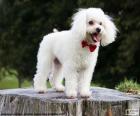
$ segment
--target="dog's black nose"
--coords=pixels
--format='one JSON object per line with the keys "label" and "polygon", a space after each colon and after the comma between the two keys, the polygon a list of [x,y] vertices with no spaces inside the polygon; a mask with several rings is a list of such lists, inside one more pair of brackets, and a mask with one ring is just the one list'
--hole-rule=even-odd
{"label": "dog's black nose", "polygon": [[100,28],[96,28],[96,32],[99,33],[100,33],[101,29]]}

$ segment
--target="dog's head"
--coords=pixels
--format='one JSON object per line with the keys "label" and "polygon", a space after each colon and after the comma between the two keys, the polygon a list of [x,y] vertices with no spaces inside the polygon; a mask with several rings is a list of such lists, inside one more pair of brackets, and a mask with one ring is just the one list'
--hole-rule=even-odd
{"label": "dog's head", "polygon": [[76,32],[76,34],[79,34],[81,39],[86,38],[88,34],[88,38],[90,35],[90,38],[94,41],[102,42],[101,43],[102,46],[108,45],[108,44],[113,42],[115,40],[117,28],[116,27],[109,16],[105,14],[104,13],[100,8],[89,8],[87,9],[79,9],[79,11],[78,12],[74,14],[73,18],[72,27],[72,31]]}

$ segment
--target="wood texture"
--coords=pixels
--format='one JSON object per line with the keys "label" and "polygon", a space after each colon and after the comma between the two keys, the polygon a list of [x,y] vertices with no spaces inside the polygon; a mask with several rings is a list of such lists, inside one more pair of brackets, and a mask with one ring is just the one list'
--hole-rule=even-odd
{"label": "wood texture", "polygon": [[103,88],[95,87],[91,89],[92,93],[92,97],[87,99],[83,99],[79,97],[75,99],[67,99],[62,91],[62,94],[51,89],[49,89],[47,93],[43,94],[39,94],[37,93],[32,89],[18,89],[0,90],[0,115],[4,116],[8,115],[12,116],[19,115],[33,116],[31,115],[46,116],[124,116],[128,114],[133,116],[140,116],[139,109],[140,111],[140,101],[139,96],[130,96],[124,93],[115,90]]}

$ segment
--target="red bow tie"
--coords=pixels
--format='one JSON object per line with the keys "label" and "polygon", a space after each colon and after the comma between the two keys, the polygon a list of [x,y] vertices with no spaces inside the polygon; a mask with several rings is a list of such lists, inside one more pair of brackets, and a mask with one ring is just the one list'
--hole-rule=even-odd
{"label": "red bow tie", "polygon": [[88,47],[90,51],[90,52],[94,52],[97,46],[93,44],[88,44],[88,42],[84,40],[81,42],[82,48],[89,46]]}

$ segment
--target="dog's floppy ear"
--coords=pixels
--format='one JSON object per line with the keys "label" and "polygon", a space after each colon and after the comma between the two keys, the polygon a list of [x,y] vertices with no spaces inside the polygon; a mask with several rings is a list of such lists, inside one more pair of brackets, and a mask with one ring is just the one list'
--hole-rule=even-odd
{"label": "dog's floppy ear", "polygon": [[81,37],[85,37],[86,35],[86,9],[78,9],[78,12],[73,15],[72,20],[73,20],[72,25],[72,29],[71,27],[72,31],[73,31],[79,34],[80,34]]}
{"label": "dog's floppy ear", "polygon": [[105,23],[104,21],[105,29],[105,33],[104,33],[101,41],[101,45],[104,46],[105,46],[113,42],[114,40],[115,42],[116,35],[118,30],[115,25],[112,21],[111,17],[110,17],[107,15],[105,15],[105,21],[104,19]]}

